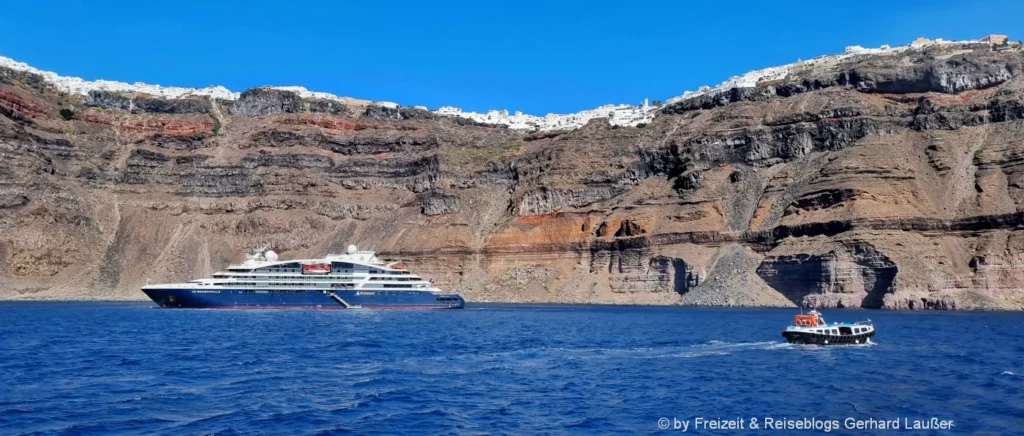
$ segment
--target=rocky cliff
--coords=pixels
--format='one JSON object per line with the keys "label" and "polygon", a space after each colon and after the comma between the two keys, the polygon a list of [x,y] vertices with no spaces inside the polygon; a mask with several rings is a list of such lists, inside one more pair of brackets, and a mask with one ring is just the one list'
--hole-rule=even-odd
{"label": "rocky cliff", "polygon": [[1018,48],[994,50],[988,45],[947,44],[817,65],[775,80],[674,101],[647,125],[616,128],[599,119],[572,131],[528,132],[437,115],[428,111],[306,97],[286,90],[252,89],[229,101],[201,95],[170,99],[136,93],[93,91],[84,96],[64,93],[34,73],[0,68],[0,299],[141,299],[140,285],[204,276],[240,259],[245,249],[269,244],[285,257],[315,257],[352,243],[379,251],[475,301],[792,306],[940,309],[1024,309],[1024,56]]}

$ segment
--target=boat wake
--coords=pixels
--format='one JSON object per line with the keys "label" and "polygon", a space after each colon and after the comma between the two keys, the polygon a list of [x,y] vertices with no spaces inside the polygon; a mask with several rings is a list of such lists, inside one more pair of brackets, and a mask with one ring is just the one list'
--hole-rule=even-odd
{"label": "boat wake", "polygon": [[847,344],[837,344],[825,346],[814,344],[791,344],[794,349],[813,350],[839,349],[848,348],[869,348],[878,346],[879,344],[873,341],[868,342],[857,344],[853,343]]}
{"label": "boat wake", "polygon": [[494,357],[502,355],[531,355],[535,357],[542,357],[555,355],[562,357],[588,359],[614,357],[621,358],[653,359],[664,358],[688,358],[729,355],[737,353],[782,350],[816,350],[876,347],[877,343],[871,342],[860,344],[847,344],[824,347],[817,345],[792,344],[784,341],[728,342],[716,340],[711,340],[704,343],[685,345],[623,348],[575,348],[541,347],[489,354]]}
{"label": "boat wake", "polygon": [[767,351],[794,348],[795,345],[780,341],[746,342],[732,343],[712,340],[705,343],[684,345],[618,348],[583,348],[561,347],[527,347],[513,350],[478,353],[465,353],[430,358],[430,360],[445,360],[452,363],[489,362],[498,362],[506,360],[526,361],[535,360],[543,361],[548,360],[559,361],[574,360],[613,359],[654,359],[677,358],[693,358],[730,355],[736,353],[758,351]]}

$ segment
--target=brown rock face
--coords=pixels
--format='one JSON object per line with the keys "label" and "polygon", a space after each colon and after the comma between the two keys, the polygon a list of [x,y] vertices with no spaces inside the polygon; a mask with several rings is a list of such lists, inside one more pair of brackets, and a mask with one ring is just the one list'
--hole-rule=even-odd
{"label": "brown rock face", "polygon": [[804,254],[773,256],[764,260],[756,272],[772,287],[779,290],[790,300],[806,306],[819,307],[858,307],[877,308],[882,307],[885,296],[891,293],[898,270],[894,262],[868,244],[851,243],[842,245],[823,254]]}
{"label": "brown rock face", "polygon": [[[255,89],[234,102],[203,99],[162,100],[145,96],[96,93],[83,97],[59,94],[35,76],[0,70],[0,298],[140,299],[144,283],[183,281],[220,270],[254,246],[270,245],[285,257],[317,257],[352,244],[376,250],[474,301],[849,307],[908,309],[1024,309],[1024,83],[1021,51],[992,52],[988,46],[946,45],[824,65],[783,80],[683,101],[667,108],[643,128],[614,128],[599,120],[569,132],[522,132],[407,108],[394,109],[305,99],[284,90]],[[66,122],[57,111],[72,108],[75,118]]]}
{"label": "brown rock face", "polygon": [[44,107],[38,103],[28,98],[22,96],[17,92],[10,89],[0,89],[0,113],[9,118],[24,121],[29,121],[36,118],[50,118]]}

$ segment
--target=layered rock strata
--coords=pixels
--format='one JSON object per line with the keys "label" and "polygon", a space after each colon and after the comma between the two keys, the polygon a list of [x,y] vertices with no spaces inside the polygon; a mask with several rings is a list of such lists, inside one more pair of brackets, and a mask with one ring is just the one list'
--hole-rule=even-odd
{"label": "layered rock strata", "polygon": [[283,89],[253,89],[230,101],[199,94],[173,98],[109,91],[75,95],[62,92],[37,74],[0,68],[0,299],[142,299],[138,288],[147,282],[183,281],[222,269],[250,247],[269,245],[286,257],[316,257],[355,244],[378,251],[474,301],[847,307],[906,309],[1024,309],[1024,83],[1020,50],[993,51],[989,46],[948,44],[841,61],[798,71],[784,78],[674,101],[647,125],[621,128],[598,118],[572,131],[530,132],[437,115],[424,110],[318,98]]}

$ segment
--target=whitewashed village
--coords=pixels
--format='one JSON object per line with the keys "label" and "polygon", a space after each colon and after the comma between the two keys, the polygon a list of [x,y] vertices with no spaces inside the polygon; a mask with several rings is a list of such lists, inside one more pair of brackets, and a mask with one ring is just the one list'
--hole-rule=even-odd
{"label": "whitewashed village", "polygon": [[[454,106],[443,106],[431,112],[438,115],[467,118],[476,122],[508,126],[513,129],[544,131],[567,130],[580,127],[595,119],[606,119],[610,125],[634,127],[650,123],[663,105],[658,102],[652,105],[646,97],[640,105],[610,104],[570,114],[549,114],[542,116],[526,114],[520,111],[490,110],[484,113],[466,111]],[[738,88],[756,87],[761,82],[780,80],[805,69],[831,64],[861,56],[881,56],[943,44],[958,44],[965,45],[986,44],[998,49],[1020,49],[1020,43],[1010,41],[1007,35],[992,34],[976,40],[949,41],[941,39],[917,38],[908,45],[896,46],[883,45],[877,48],[867,48],[856,45],[846,47],[843,53],[821,56],[784,65],[751,71],[739,76],[734,76],[713,87],[705,85],[666,100],[665,104],[671,104],[688,99]],[[137,82],[133,84],[106,80],[89,81],[76,77],[61,76],[53,72],[40,70],[24,63],[0,55],[0,66],[16,70],[38,74],[64,92],[86,95],[92,90],[143,94],[170,99],[203,96],[216,99],[237,100],[241,94],[221,86],[201,88],[168,87]],[[401,107],[396,102],[372,101],[340,96],[324,92],[314,92],[300,86],[266,86],[269,88],[294,92],[303,98],[330,99],[346,104],[375,105],[393,108]],[[411,106],[419,109],[428,110],[425,106]]]}
{"label": "whitewashed village", "polygon": [[[606,118],[611,125],[633,127],[651,122],[662,105],[652,105],[645,98],[642,104],[635,106],[623,104],[617,105],[611,104],[592,109],[570,114],[556,114],[550,113],[542,117],[515,111],[511,116],[508,110],[490,110],[486,113],[466,112],[457,107],[444,106],[434,112],[440,115],[465,117],[478,122],[506,125],[514,129],[525,129],[545,131],[577,128],[596,118]],[[752,71],[740,76],[734,76],[714,87],[703,85],[695,91],[686,91],[681,95],[667,99],[666,105],[703,95],[726,91],[733,88],[755,87],[760,82],[780,80],[791,74],[806,68],[836,63],[860,56],[893,54],[912,49],[918,49],[937,44],[973,44],[1008,45],[1008,35],[989,35],[978,40],[956,41],[947,41],[940,38],[935,39],[919,38],[907,45],[894,47],[883,45],[878,48],[867,48],[859,46],[848,46],[842,54],[825,55],[806,60],[799,60],[795,63]]]}

